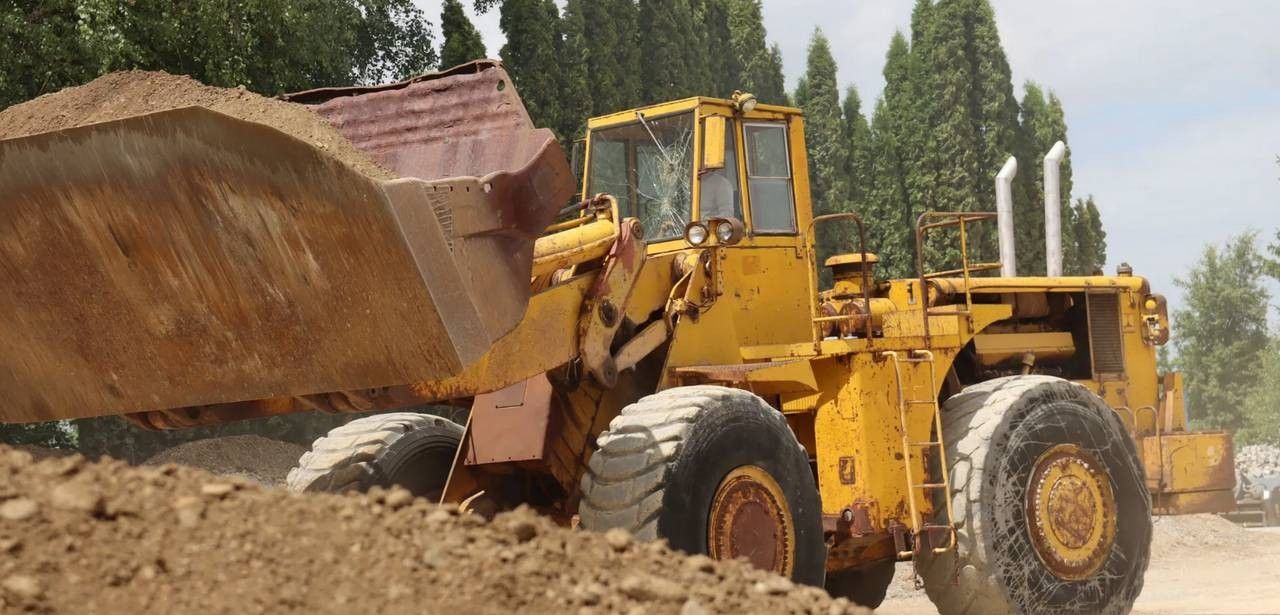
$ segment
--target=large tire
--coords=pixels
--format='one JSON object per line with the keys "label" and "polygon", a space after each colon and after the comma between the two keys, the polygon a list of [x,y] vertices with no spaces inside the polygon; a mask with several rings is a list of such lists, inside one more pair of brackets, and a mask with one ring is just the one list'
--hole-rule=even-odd
{"label": "large tire", "polygon": [[[819,496],[806,454],[782,415],[754,393],[716,386],[694,386],[671,389],[646,397],[624,408],[601,436],[582,481],[582,498],[579,509],[581,526],[589,530],[626,529],[642,540],[666,539],[677,550],[723,557],[746,556],[760,567],[789,573],[796,582],[821,586],[824,579],[826,549],[822,533]],[[768,518],[764,540],[738,542],[735,530]],[[713,546],[709,533],[713,518],[720,520],[717,536],[726,537]]]}
{"label": "large tire", "polygon": [[867,568],[859,570],[844,570],[827,574],[825,588],[832,597],[843,597],[861,606],[874,609],[883,603],[895,574],[896,562],[891,560],[876,563]]}
{"label": "large tire", "polygon": [[367,491],[370,487],[399,485],[419,497],[438,500],[451,468],[463,434],[463,427],[442,417],[426,414],[401,412],[368,416],[335,428],[315,441],[311,449],[300,458],[298,466],[291,470],[287,478],[288,489],[298,492],[313,491],[326,492]]}
{"label": "large tire", "polygon": [[[957,548],[938,556],[924,548],[918,565],[928,594],[942,615],[1051,614],[1128,614],[1143,585],[1152,532],[1150,499],[1135,446],[1115,413],[1085,387],[1053,377],[1021,376],[996,379],[969,387],[947,401],[943,414],[943,429],[950,472],[952,506],[957,533]],[[1045,547],[1050,535],[1077,552]],[[1054,467],[1085,474],[1085,479],[1052,473]],[[1114,500],[1111,517],[1099,512],[1107,507],[1088,504]]]}

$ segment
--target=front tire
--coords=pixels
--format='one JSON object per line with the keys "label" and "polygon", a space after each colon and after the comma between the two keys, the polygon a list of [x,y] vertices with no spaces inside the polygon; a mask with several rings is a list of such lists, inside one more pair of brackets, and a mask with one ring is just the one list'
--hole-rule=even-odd
{"label": "front tire", "polygon": [[582,528],[597,531],[623,527],[642,540],[666,539],[674,549],[725,559],[745,557],[758,567],[785,575],[798,582],[820,586],[824,579],[826,549],[822,534],[819,498],[807,456],[781,413],[750,392],[715,386],[693,386],[665,390],[625,407],[600,437],[582,481],[582,500],[578,511]]}
{"label": "front tire", "polygon": [[918,565],[928,594],[942,615],[1013,614],[1127,614],[1140,591],[1149,556],[1151,534],[1150,499],[1134,444],[1114,412],[1102,400],[1082,386],[1061,379],[1039,376],[999,378],[969,387],[947,401],[943,411],[943,431],[950,468],[952,507],[957,533],[956,549],[937,555],[924,548]]}
{"label": "front tire", "polygon": [[287,487],[294,492],[329,492],[366,491],[374,486],[389,487],[397,484],[414,495],[438,502],[450,472],[464,431],[463,427],[447,419],[433,415],[407,412],[397,412],[364,417],[335,428],[314,442],[312,448],[300,458],[298,466],[288,472]]}

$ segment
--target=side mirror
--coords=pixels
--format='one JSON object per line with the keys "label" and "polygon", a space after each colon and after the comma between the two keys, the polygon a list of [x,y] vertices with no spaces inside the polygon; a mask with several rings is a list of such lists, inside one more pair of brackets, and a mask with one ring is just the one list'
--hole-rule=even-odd
{"label": "side mirror", "polygon": [[724,169],[726,160],[725,139],[727,121],[725,117],[712,115],[705,117],[703,127],[702,156],[702,172]]}

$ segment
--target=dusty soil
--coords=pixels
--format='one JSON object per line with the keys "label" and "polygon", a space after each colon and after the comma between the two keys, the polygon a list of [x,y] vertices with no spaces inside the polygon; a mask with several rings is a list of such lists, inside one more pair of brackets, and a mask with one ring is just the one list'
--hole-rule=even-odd
{"label": "dusty soil", "polygon": [[238,435],[200,440],[184,443],[159,453],[145,461],[143,465],[161,465],[169,463],[188,466],[224,476],[247,479],[268,486],[283,486],[289,471],[307,449],[297,444],[279,441],[254,435]]}
{"label": "dusty soil", "polygon": [[[1280,613],[1280,532],[1273,528],[1265,530],[1246,529],[1214,515],[1192,515],[1177,517],[1159,517],[1155,519],[1151,563],[1146,575],[1143,590],[1135,605],[1134,615],[1214,614],[1218,615]],[[900,564],[889,597],[877,613],[888,615],[932,615],[938,613],[922,591],[912,587],[910,564]]]}
{"label": "dusty soil", "polygon": [[385,179],[395,177],[392,173],[380,167],[358,150],[321,117],[313,113],[305,106],[264,97],[241,88],[221,88],[204,85],[188,77],[148,71],[123,71],[105,75],[87,84],[50,93],[0,111],[0,139],[17,137],[189,106],[201,106],[238,118],[271,126],[318,147],[367,175]]}
{"label": "dusty soil", "polygon": [[740,562],[720,562],[674,553],[661,544],[636,544],[625,532],[600,535],[563,529],[524,509],[500,515],[491,522],[412,498],[403,489],[362,495],[294,494],[175,465],[132,467],[117,461],[90,463],[77,456],[36,462],[25,452],[0,446],[0,612],[71,613],[410,613],[433,612],[498,613],[741,613],[866,613],[815,588],[802,588]]}

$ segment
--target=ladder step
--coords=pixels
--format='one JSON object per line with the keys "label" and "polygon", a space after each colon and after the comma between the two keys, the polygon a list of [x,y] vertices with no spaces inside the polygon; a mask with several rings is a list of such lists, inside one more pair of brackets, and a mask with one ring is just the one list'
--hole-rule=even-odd
{"label": "ladder step", "polygon": [[905,400],[905,403],[909,405],[932,405],[936,404],[936,400]]}
{"label": "ladder step", "polygon": [[918,442],[910,442],[909,444],[912,446],[922,447],[935,446],[940,446],[944,443],[940,441],[920,441]]}
{"label": "ladder step", "polygon": [[928,489],[944,488],[948,486],[944,483],[924,483],[922,484],[916,484],[912,485],[913,488]]}

